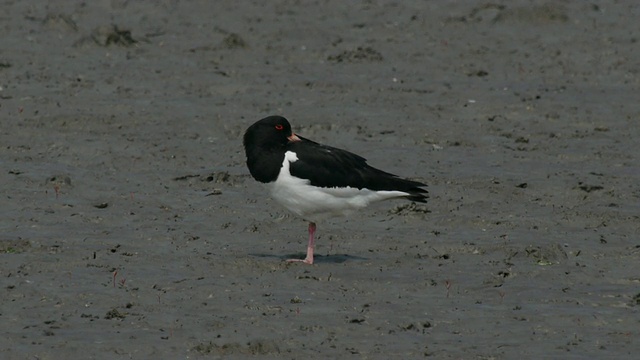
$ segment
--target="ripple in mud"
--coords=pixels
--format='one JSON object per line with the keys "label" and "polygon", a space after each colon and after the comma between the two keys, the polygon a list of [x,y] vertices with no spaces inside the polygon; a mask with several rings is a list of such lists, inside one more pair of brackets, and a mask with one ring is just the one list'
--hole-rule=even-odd
{"label": "ripple in mud", "polygon": [[65,175],[52,175],[46,179],[46,183],[49,184],[61,186],[71,186],[71,180],[69,176]]}
{"label": "ripple in mud", "polygon": [[383,60],[383,57],[380,52],[370,47],[358,47],[354,50],[347,50],[337,55],[328,56],[327,60],[330,61],[339,63],[342,62],[352,63],[363,62],[379,62]]}
{"label": "ripple in mud", "polygon": [[412,203],[407,203],[399,205],[390,210],[389,209],[389,214],[396,215],[421,214],[426,214],[432,212],[424,205],[419,205],[414,202],[410,202]]}
{"label": "ripple in mud", "polygon": [[224,355],[239,354],[256,355],[279,354],[280,350],[276,342],[274,341],[269,341],[260,340],[248,342],[247,344],[241,344],[236,342],[219,345],[211,342],[207,344],[200,344],[194,347],[193,350],[202,354],[215,354]]}
{"label": "ripple in mud", "polygon": [[244,39],[239,35],[234,33],[229,33],[223,40],[220,46],[221,47],[227,49],[237,49],[248,48],[248,45]]}
{"label": "ripple in mud", "polygon": [[74,47],[80,47],[93,44],[104,47],[114,46],[129,47],[134,45],[140,41],[134,39],[131,30],[124,30],[115,25],[108,25],[106,26],[100,26],[94,29],[89,36],[86,36],[77,41],[74,45]]}
{"label": "ripple in mud", "polygon": [[604,187],[599,185],[595,185],[587,184],[580,182],[576,188],[586,192],[588,193],[604,189]]}
{"label": "ripple in mud", "polygon": [[568,258],[566,251],[558,244],[552,244],[545,246],[529,246],[525,248],[526,256],[535,259],[537,264],[542,265],[550,265],[559,263],[564,260]]}
{"label": "ripple in mud", "polygon": [[[203,174],[190,174],[179,176],[172,179],[175,181],[187,181],[189,187],[197,187],[210,188],[208,183],[221,184],[229,186],[236,186],[243,183],[248,175],[232,175],[225,171],[217,172]],[[208,195],[218,195],[222,194],[221,189],[215,189]]]}
{"label": "ripple in mud", "polygon": [[21,253],[31,248],[32,246],[29,240],[19,239],[17,240],[0,240],[0,254],[12,254]]}
{"label": "ripple in mud", "polygon": [[550,2],[545,4],[538,5],[530,4],[523,6],[508,6],[489,3],[475,7],[466,15],[450,17],[446,22],[475,22],[510,23],[532,24],[563,23],[569,21],[568,10],[562,5]]}
{"label": "ripple in mud", "polygon": [[124,30],[120,29],[115,25],[110,25],[112,26],[98,28],[93,32],[92,37],[98,45],[107,46],[113,45],[127,47],[139,42],[132,37],[132,32],[129,30]]}
{"label": "ripple in mud", "polygon": [[122,319],[126,318],[127,313],[122,313],[116,309],[114,308],[109,311],[106,314],[104,318],[108,320],[115,319]]}
{"label": "ripple in mud", "polygon": [[401,331],[412,331],[424,334],[426,334],[428,329],[432,327],[432,324],[428,321],[421,321],[423,322],[410,323],[407,325],[398,325]]}

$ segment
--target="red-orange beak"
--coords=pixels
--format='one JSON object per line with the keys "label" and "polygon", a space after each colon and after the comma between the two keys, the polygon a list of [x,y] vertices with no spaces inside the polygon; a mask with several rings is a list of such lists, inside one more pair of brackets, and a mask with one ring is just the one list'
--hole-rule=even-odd
{"label": "red-orange beak", "polygon": [[286,138],[291,142],[300,141],[302,140],[300,138],[295,135],[297,134],[292,133],[292,135]]}

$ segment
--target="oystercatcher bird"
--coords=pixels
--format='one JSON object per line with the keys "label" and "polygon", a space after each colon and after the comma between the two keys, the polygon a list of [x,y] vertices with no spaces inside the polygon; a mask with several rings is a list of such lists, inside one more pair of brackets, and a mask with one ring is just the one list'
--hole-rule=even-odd
{"label": "oystercatcher bird", "polygon": [[267,184],[270,188],[272,197],[291,212],[309,222],[309,236],[306,259],[288,259],[313,265],[314,245],[314,237],[316,229],[316,221],[329,216],[344,215],[365,207],[373,202],[395,198],[402,198],[418,202],[426,202],[428,192],[423,183],[401,178],[368,165],[365,158],[344,150],[320,144],[293,133],[289,122],[283,116],[269,116],[258,121],[249,127],[244,134],[243,144],[245,149],[248,169],[255,180]]}

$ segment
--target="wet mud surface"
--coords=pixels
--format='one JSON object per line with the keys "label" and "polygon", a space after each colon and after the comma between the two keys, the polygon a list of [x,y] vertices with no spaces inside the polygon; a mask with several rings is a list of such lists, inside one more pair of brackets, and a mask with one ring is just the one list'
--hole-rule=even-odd
{"label": "wet mud surface", "polygon": [[[439,359],[588,358],[632,358],[638,354],[640,294],[640,168],[638,157],[639,117],[638,8],[634,1],[604,2],[507,1],[499,2],[310,2],[91,2],[53,6],[34,1],[2,3],[0,70],[0,192],[1,350],[4,359],[286,358],[435,358]],[[357,215],[319,223],[315,265],[288,264],[282,259],[304,255],[307,225],[277,206],[245,168],[241,137],[248,125],[269,114],[285,115],[300,135],[366,156],[373,166],[429,183],[430,199],[427,205],[398,202],[381,203]]]}

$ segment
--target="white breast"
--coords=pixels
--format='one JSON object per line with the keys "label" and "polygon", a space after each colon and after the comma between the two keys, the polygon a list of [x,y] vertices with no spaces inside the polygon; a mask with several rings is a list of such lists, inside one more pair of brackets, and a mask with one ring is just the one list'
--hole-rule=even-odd
{"label": "white breast", "polygon": [[408,193],[397,191],[374,191],[366,189],[359,189],[350,187],[342,188],[327,188],[311,186],[308,180],[293,177],[290,172],[290,164],[299,160],[295,152],[287,151],[277,180],[269,184],[273,198],[290,211],[306,220],[313,221],[323,217],[348,214],[354,211],[365,207],[373,202],[410,195]]}

